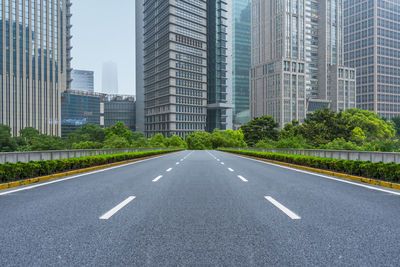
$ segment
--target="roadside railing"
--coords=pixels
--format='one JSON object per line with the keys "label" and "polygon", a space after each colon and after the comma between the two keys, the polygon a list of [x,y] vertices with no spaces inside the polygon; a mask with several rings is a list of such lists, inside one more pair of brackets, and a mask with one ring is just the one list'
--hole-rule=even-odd
{"label": "roadside railing", "polygon": [[244,150],[266,152],[287,154],[302,155],[320,157],[338,159],[352,160],[369,161],[373,162],[394,163],[400,164],[400,153],[396,152],[376,152],[364,151],[342,150],[329,150],[307,149],[292,149],[276,148],[272,149],[258,148],[226,148],[229,149]]}
{"label": "roadside railing", "polygon": [[125,153],[146,151],[157,150],[161,150],[172,149],[170,148],[123,148],[121,149],[100,149],[78,150],[68,150],[46,151],[41,151],[19,152],[8,152],[0,153],[0,164],[6,163],[6,162],[10,163],[25,162],[45,160],[49,160],[64,159],[90,156],[112,154]]}

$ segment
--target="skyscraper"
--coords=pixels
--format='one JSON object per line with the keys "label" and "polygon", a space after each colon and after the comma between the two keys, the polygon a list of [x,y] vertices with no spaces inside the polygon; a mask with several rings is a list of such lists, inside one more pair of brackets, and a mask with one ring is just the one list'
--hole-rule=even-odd
{"label": "skyscraper", "polygon": [[117,64],[111,61],[103,63],[102,70],[102,93],[111,94],[118,94],[118,69]]}
{"label": "skyscraper", "polygon": [[345,32],[344,36],[345,48],[345,62],[348,66],[356,68],[357,84],[357,107],[372,111],[385,118],[390,119],[396,116],[400,116],[400,5],[400,1],[386,0],[344,0],[344,10]]}
{"label": "skyscraper", "polygon": [[85,91],[94,92],[94,73],[93,71],[81,70],[73,69],[71,75],[72,77],[71,90],[80,91]]}
{"label": "skyscraper", "polygon": [[2,37],[0,41],[0,57],[2,61],[0,65],[0,124],[5,124],[11,126],[13,135],[17,135],[20,130],[28,126],[36,128],[43,134],[56,135],[61,135],[61,92],[67,88],[67,79],[70,69],[70,55],[71,47],[69,43],[70,37],[70,8],[71,4],[69,0],[52,0],[44,1],[22,0],[1,0],[0,5],[0,33]]}
{"label": "skyscraper", "polygon": [[159,132],[166,136],[170,134],[177,134],[181,136],[196,131],[204,131],[206,127],[207,87],[207,35],[207,21],[207,1],[197,0],[186,1],[182,0],[170,0],[166,1],[150,0],[144,2],[144,19],[143,23],[144,29],[144,66],[138,66],[144,69],[145,122],[145,130],[148,137]]}
{"label": "skyscraper", "polygon": [[231,29],[232,33],[232,46],[233,50],[232,55],[232,73],[233,115],[233,125],[236,130],[238,128],[243,124],[249,121],[250,119],[249,101],[250,87],[249,71],[251,66],[251,0],[232,0],[231,8],[232,16],[232,25]]}
{"label": "skyscraper", "polygon": [[263,115],[272,115],[281,127],[293,120],[303,121],[307,113],[326,106],[336,111],[347,109],[355,106],[355,69],[344,67],[343,54],[343,28],[342,1],[330,0],[276,0],[253,0],[252,5],[252,62],[251,75],[251,118]]}
{"label": "skyscraper", "polygon": [[207,1],[207,89],[208,99],[207,122],[207,130],[212,131],[216,128],[223,130],[227,129],[227,110],[233,107],[228,101],[227,97],[228,91],[227,75],[228,37],[227,38],[228,30],[228,10],[227,1],[223,0]]}

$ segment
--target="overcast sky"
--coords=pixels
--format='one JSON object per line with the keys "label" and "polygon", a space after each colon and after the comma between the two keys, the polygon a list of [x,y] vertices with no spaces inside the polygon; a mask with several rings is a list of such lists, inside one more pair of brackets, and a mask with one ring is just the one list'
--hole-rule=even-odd
{"label": "overcast sky", "polygon": [[76,69],[92,70],[95,71],[95,91],[101,92],[101,79],[102,63],[108,61],[112,61],[118,64],[119,86],[119,94],[135,94],[135,4],[135,0],[77,0],[73,1],[72,10],[73,15],[72,20],[73,27],[72,30],[73,37],[72,42],[73,46],[72,55],[73,56],[72,67]]}

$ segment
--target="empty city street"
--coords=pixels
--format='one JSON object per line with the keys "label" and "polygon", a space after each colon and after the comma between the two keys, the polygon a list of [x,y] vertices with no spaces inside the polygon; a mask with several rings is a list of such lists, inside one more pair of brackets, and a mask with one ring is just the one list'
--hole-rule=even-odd
{"label": "empty city street", "polygon": [[218,151],[183,151],[133,163],[0,192],[0,266],[249,266],[398,266],[400,262],[400,191],[363,184],[275,165]]}

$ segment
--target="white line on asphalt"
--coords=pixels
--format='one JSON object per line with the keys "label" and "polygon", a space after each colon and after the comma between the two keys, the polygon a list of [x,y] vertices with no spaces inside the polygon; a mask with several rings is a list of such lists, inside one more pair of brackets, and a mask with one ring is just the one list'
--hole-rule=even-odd
{"label": "white line on asphalt", "polygon": [[184,157],[183,159],[185,159],[193,153],[195,151],[193,151],[191,152]]}
{"label": "white line on asphalt", "polygon": [[229,171],[233,172],[235,171],[231,168],[228,168]]}
{"label": "white line on asphalt", "polygon": [[244,182],[248,182],[248,180],[243,177],[244,176],[238,175],[239,180],[240,179]]}
{"label": "white line on asphalt", "polygon": [[298,220],[302,218],[287,208],[283,205],[281,204],[273,198],[269,196],[265,196],[265,200],[266,199],[283,212],[292,219],[294,220]]}
{"label": "white line on asphalt", "polygon": [[152,182],[156,182],[162,178],[164,176],[161,175],[152,180]]}
{"label": "white line on asphalt", "polygon": [[38,184],[17,189],[0,193],[0,196],[6,195],[18,192],[32,189],[43,186],[61,182],[70,180],[85,176],[103,172],[114,169],[128,166],[152,160],[157,159],[168,156],[169,155],[164,155],[159,157],[147,159],[131,163],[129,163],[104,169],[91,172],[89,172],[77,175],[65,178],[63,178],[47,182]]}
{"label": "white line on asphalt", "polygon": [[220,161],[220,159],[217,159],[217,161]]}
{"label": "white line on asphalt", "polygon": [[130,196],[125,200],[106,213],[99,218],[99,219],[103,220],[107,220],[113,216],[116,213],[120,210],[130,202],[136,198],[135,196]]}
{"label": "white line on asphalt", "polygon": [[214,155],[207,151],[205,151],[215,159],[217,159]]}
{"label": "white line on asphalt", "polygon": [[221,165],[224,165],[224,162],[221,162]]}
{"label": "white line on asphalt", "polygon": [[372,190],[383,192],[395,195],[400,196],[400,192],[396,192],[380,188],[362,184],[342,179],[332,177],[315,173],[297,169],[276,164],[266,162],[241,156],[237,155],[234,156],[236,156],[245,159],[269,165],[286,169],[294,171],[311,175],[316,176],[327,179],[336,181],[353,185],[366,188]]}
{"label": "white line on asphalt", "polygon": [[170,168],[165,171],[168,172],[169,172],[173,169],[171,168]]}
{"label": "white line on asphalt", "polygon": [[177,162],[176,161],[176,165],[179,165],[181,163]]}
{"label": "white line on asphalt", "polygon": [[179,160],[182,162],[184,159]]}

